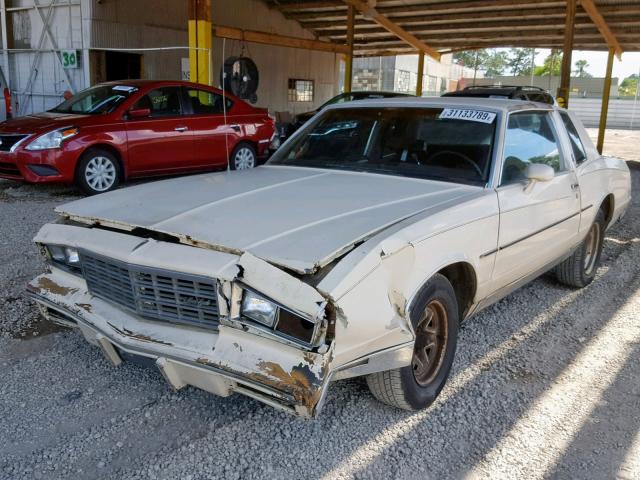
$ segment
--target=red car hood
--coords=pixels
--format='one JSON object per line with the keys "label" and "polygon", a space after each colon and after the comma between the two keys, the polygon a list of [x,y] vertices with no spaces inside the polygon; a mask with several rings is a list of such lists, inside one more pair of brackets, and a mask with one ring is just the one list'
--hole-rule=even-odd
{"label": "red car hood", "polygon": [[66,114],[47,112],[29,115],[13,119],[0,123],[0,133],[27,134],[39,133],[69,126],[81,126],[92,120],[93,115],[86,115]]}

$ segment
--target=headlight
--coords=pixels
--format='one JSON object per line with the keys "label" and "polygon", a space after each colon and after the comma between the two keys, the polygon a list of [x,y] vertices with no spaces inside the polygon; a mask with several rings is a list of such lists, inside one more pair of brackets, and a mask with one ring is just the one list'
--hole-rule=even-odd
{"label": "headlight", "polygon": [[55,263],[68,268],[74,271],[80,271],[80,260],[78,250],[72,247],[57,245],[46,245],[46,249],[50,260]]}
{"label": "headlight", "polygon": [[273,327],[275,323],[277,316],[278,307],[273,303],[261,296],[249,290],[245,290],[243,295],[242,304],[242,314],[248,318],[269,327]]}
{"label": "headlight", "polygon": [[63,142],[67,139],[76,135],[80,130],[76,127],[68,127],[47,133],[40,136],[27,145],[26,149],[33,151],[60,148]]}
{"label": "headlight", "polygon": [[241,316],[247,319],[252,320],[271,329],[277,334],[307,346],[311,346],[315,340],[319,324],[316,323],[272,302],[264,297],[252,291],[245,289],[243,294],[241,308]]}

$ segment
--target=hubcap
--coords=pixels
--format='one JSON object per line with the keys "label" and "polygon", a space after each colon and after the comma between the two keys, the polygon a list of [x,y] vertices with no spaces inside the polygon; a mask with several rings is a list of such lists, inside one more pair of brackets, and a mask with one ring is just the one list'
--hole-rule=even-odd
{"label": "hubcap", "polygon": [[437,375],[442,365],[445,356],[448,333],[448,317],[447,312],[443,304],[437,300],[432,300],[426,307],[422,318],[418,324],[416,330],[416,338],[412,362],[412,367],[415,380],[420,386],[425,386],[432,382]]}
{"label": "hubcap", "polygon": [[255,157],[253,152],[250,148],[244,147],[238,150],[234,158],[234,165],[236,170],[249,169],[253,168],[255,165]]}
{"label": "hubcap", "polygon": [[110,159],[102,156],[98,156],[92,158],[88,163],[85,172],[85,178],[88,184],[93,190],[101,192],[107,190],[113,186],[116,178],[116,167]]}
{"label": "hubcap", "polygon": [[590,229],[585,241],[584,268],[584,273],[590,275],[595,267],[597,258],[601,232],[598,224],[594,223]]}

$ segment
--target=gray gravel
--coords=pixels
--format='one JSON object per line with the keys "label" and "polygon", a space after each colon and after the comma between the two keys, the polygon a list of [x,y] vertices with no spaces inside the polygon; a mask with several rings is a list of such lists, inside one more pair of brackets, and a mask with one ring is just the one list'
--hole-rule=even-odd
{"label": "gray gravel", "polygon": [[[361,379],[334,383],[321,417],[315,421],[300,420],[243,397],[218,398],[192,388],[173,393],[157,373],[128,363],[115,370],[77,333],[65,330],[44,335],[34,307],[23,298],[24,283],[44,268],[30,240],[41,224],[53,218],[52,209],[69,191],[46,191],[0,181],[1,281],[0,344],[0,479],[106,478],[146,479],[265,478],[486,478],[640,478],[640,331],[640,203],[636,197],[625,222],[609,232],[597,280],[582,292],[566,288],[547,277],[540,278],[462,325],[452,378],[435,405],[423,412],[408,414],[375,402]],[[633,169],[634,191],[640,193],[640,169]],[[597,372],[597,379],[584,374],[584,362]]]}

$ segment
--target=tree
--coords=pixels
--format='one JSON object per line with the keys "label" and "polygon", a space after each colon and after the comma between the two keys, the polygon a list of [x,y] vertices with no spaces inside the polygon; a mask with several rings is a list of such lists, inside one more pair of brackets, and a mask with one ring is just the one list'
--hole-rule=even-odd
{"label": "tree", "polygon": [[582,59],[581,60],[577,60],[574,65],[575,67],[574,74],[576,77],[583,78],[590,78],[593,76],[585,70],[588,66],[589,68],[589,64],[586,60]]}
{"label": "tree", "polygon": [[506,68],[507,58],[506,52],[499,51],[495,49],[478,49],[480,50],[459,52],[455,53],[453,58],[456,63],[478,71],[483,71],[485,76],[492,77],[503,75]]}
{"label": "tree", "polygon": [[544,60],[543,66],[536,67],[534,71],[534,75],[539,76],[556,76],[560,75],[561,70],[562,58],[562,52],[558,49],[552,49],[549,55]]}
{"label": "tree", "polygon": [[638,82],[640,78],[637,73],[630,76],[624,79],[619,86],[618,90],[619,96],[634,96],[639,93],[638,90]]}
{"label": "tree", "polygon": [[532,57],[536,50],[532,48],[510,48],[506,62],[507,66],[511,72],[511,74],[515,76],[522,75],[530,75],[532,70]]}
{"label": "tree", "polygon": [[495,49],[493,49],[488,52],[487,57],[484,64],[485,76],[490,77],[494,77],[503,75],[507,65],[507,53],[503,51],[498,51]]}

